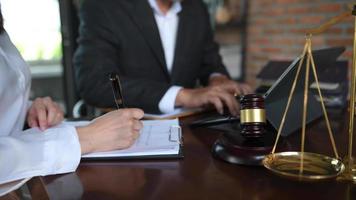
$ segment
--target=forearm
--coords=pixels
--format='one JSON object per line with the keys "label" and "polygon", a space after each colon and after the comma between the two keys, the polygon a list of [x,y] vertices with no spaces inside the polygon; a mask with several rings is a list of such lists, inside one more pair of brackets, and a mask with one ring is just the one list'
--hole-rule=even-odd
{"label": "forearm", "polygon": [[76,127],[76,129],[80,145],[81,149],[81,154],[86,154],[94,152],[94,148],[92,142],[92,140],[90,132],[91,130],[87,127],[89,126],[82,126],[80,127]]}
{"label": "forearm", "polygon": [[178,93],[175,101],[175,105],[176,107],[191,108],[195,108],[200,107],[204,105],[204,102],[201,101],[201,98],[202,94],[210,90],[208,89],[210,88],[197,88],[193,89],[187,88],[182,88]]}

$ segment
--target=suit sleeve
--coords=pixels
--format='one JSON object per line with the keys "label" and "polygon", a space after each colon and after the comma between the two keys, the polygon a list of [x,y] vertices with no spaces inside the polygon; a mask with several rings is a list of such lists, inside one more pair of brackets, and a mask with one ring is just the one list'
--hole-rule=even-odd
{"label": "suit sleeve", "polygon": [[105,7],[109,5],[96,0],[87,0],[82,5],[80,12],[80,18],[81,22],[80,29],[80,36],[78,41],[79,45],[74,58],[74,62],[76,77],[76,83],[82,98],[89,104],[100,108],[114,107],[115,105],[113,98],[111,86],[108,78],[108,74],[114,72],[119,74],[120,76],[125,104],[129,107],[136,107],[144,109],[147,112],[151,112],[155,113],[159,112],[158,103],[170,87],[169,84],[143,78],[137,78],[123,73],[118,65],[119,61],[120,42],[115,35],[119,33],[113,33],[113,23]]}
{"label": "suit sleeve", "polygon": [[200,1],[199,1],[202,8],[203,21],[205,29],[204,32],[206,33],[205,36],[205,40],[203,50],[202,67],[202,71],[200,75],[200,80],[203,85],[207,85],[209,80],[210,75],[214,73],[219,73],[225,75],[229,77],[229,75],[222,61],[222,57],[220,55],[219,50],[219,46],[214,40],[214,36],[212,28],[210,22],[210,16],[204,3]]}
{"label": "suit sleeve", "polygon": [[34,128],[19,132],[10,136],[4,136],[0,137],[0,184],[31,177],[74,172],[79,164],[81,153],[80,145],[76,131],[74,127],[62,124],[42,132],[38,128]]}

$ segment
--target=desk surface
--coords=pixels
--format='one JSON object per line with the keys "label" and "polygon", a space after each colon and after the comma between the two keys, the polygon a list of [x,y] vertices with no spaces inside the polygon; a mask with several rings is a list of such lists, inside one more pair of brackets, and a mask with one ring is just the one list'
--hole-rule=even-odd
{"label": "desk surface", "polygon": [[[257,200],[264,199],[356,199],[356,184],[341,182],[333,180],[318,182],[297,182],[276,176],[262,167],[251,167],[234,165],[226,163],[213,157],[210,152],[212,145],[221,133],[216,131],[203,128],[195,129],[190,129],[187,124],[200,116],[186,118],[181,120],[184,138],[184,159],[170,160],[125,161],[109,162],[82,162],[75,173],[40,178],[49,197],[57,199],[253,199]],[[320,120],[308,128],[305,147],[307,151],[315,151],[328,155],[332,155],[332,150],[324,122]],[[331,117],[338,150],[341,155],[345,155],[347,146],[347,117],[343,114]],[[292,149],[298,149],[300,145],[300,139],[299,134],[294,134],[287,139]],[[36,191],[36,186],[31,188]]]}

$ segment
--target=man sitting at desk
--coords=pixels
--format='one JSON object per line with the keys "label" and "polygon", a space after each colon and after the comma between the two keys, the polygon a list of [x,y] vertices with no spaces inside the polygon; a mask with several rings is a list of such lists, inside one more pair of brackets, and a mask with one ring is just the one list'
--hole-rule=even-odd
{"label": "man sitting at desk", "polygon": [[[208,12],[202,0],[109,0],[86,0],[81,4],[80,16],[81,22],[80,29],[79,46],[75,55],[74,62],[79,90],[82,97],[87,103],[99,107],[114,107],[114,103],[110,83],[108,79],[108,73],[115,72],[120,75],[125,103],[130,107],[142,108],[146,112],[155,113],[159,112],[166,113],[172,112],[176,107],[193,108],[212,105],[222,114],[223,107],[227,106],[231,114],[236,115],[238,111],[238,105],[234,96],[252,91],[246,84],[238,84],[230,79],[218,52],[219,48],[213,39],[213,34],[210,24]],[[198,80],[206,87],[194,88]]]}

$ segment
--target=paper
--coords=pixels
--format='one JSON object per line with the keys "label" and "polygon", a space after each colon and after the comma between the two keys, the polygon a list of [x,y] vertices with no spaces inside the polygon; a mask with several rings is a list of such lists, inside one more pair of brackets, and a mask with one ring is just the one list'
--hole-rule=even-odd
{"label": "paper", "polygon": [[181,136],[181,129],[179,125],[179,121],[176,119],[174,120],[152,120],[142,121],[144,126],[140,133],[140,136],[132,146],[128,149],[103,152],[94,153],[83,155],[82,158],[93,158],[132,157],[148,156],[169,155],[179,155]]}
{"label": "paper", "polygon": [[165,114],[149,114],[145,113],[144,118],[147,119],[173,119],[181,117],[188,116],[199,113],[203,111],[202,109],[191,109],[177,108],[179,109],[175,109],[173,112]]}
{"label": "paper", "polygon": [[[333,83],[319,82],[320,89],[325,90],[335,90],[341,85],[338,83]],[[317,89],[317,85],[316,82],[313,82],[310,87],[310,88]]]}

